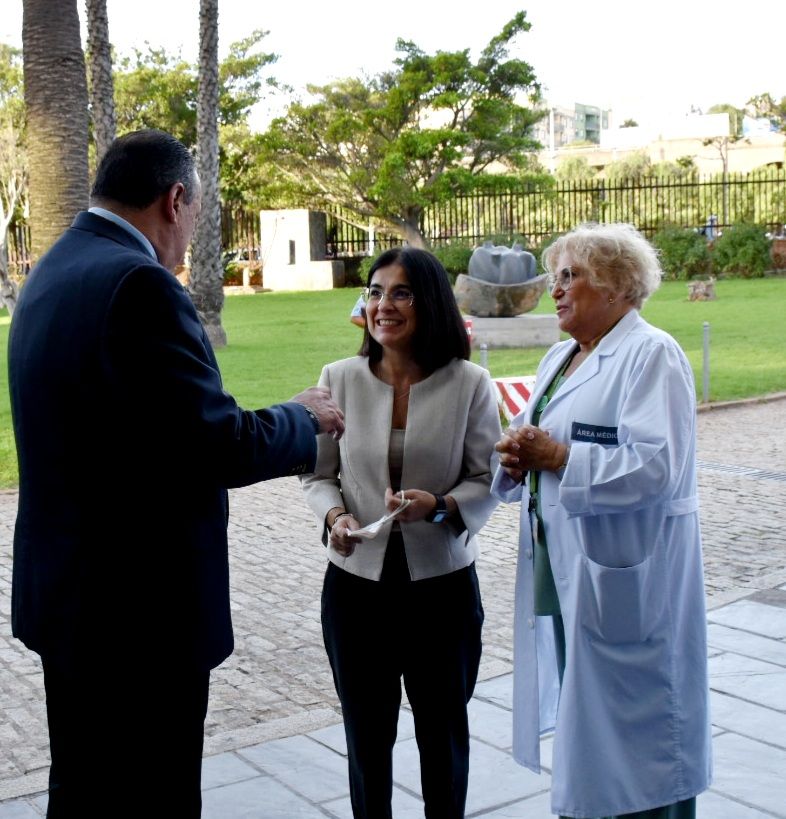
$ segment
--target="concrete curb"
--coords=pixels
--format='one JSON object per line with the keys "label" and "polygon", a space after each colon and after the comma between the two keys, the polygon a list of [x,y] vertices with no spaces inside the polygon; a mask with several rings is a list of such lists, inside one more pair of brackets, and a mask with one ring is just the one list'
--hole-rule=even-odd
{"label": "concrete curb", "polygon": [[720,402],[716,402],[700,403],[697,407],[697,412],[704,412],[717,409],[722,409],[740,406],[748,406],[758,404],[767,403],[779,400],[786,399],[786,392],[779,392],[766,395]]}

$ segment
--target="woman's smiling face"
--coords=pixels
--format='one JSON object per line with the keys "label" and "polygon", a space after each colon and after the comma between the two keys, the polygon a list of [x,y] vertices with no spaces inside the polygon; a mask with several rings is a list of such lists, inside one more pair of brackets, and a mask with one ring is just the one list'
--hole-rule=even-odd
{"label": "woman's smiling face", "polygon": [[408,276],[402,267],[396,263],[376,270],[369,285],[369,295],[366,301],[366,312],[368,329],[371,336],[384,348],[407,350],[411,348],[416,328],[416,313]]}

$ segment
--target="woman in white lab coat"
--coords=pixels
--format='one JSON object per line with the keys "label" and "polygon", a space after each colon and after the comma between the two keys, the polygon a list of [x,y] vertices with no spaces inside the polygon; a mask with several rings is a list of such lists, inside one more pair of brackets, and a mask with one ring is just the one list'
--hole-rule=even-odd
{"label": "woman in white lab coat", "polygon": [[639,308],[660,283],[661,270],[653,247],[630,225],[583,225],[558,239],[543,253],[561,330],[573,337],[552,347],[541,362],[530,403],[499,441],[500,464],[491,491],[505,502],[522,501],[515,612],[514,755],[522,765],[540,771],[539,735],[555,728],[552,770],[552,811],[564,817],[635,817],[639,819],[693,819],[696,795],[708,787],[711,777],[705,613],[695,458],[695,391],[691,369],[677,342],[639,317]]}

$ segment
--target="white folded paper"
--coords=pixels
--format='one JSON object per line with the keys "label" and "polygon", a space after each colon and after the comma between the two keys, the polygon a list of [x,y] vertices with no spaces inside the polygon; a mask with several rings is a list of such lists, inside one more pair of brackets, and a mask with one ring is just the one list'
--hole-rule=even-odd
{"label": "white folded paper", "polygon": [[370,539],[375,537],[384,525],[392,520],[412,502],[411,499],[402,499],[397,508],[376,521],[360,529],[349,532],[349,536]]}

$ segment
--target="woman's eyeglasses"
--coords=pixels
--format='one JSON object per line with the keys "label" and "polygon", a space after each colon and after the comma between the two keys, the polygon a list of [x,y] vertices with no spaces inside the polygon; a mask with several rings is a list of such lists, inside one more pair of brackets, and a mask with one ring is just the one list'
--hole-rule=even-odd
{"label": "woman's eyeglasses", "polygon": [[549,274],[547,281],[549,291],[554,290],[555,286],[564,291],[568,291],[571,287],[578,275],[578,273],[569,266],[564,268],[556,274]]}
{"label": "woman's eyeglasses", "polygon": [[372,286],[364,289],[363,294],[363,298],[366,303],[380,304],[385,297],[398,305],[406,304],[410,307],[414,301],[414,295],[412,291],[409,287],[399,286],[386,293],[381,287]]}

